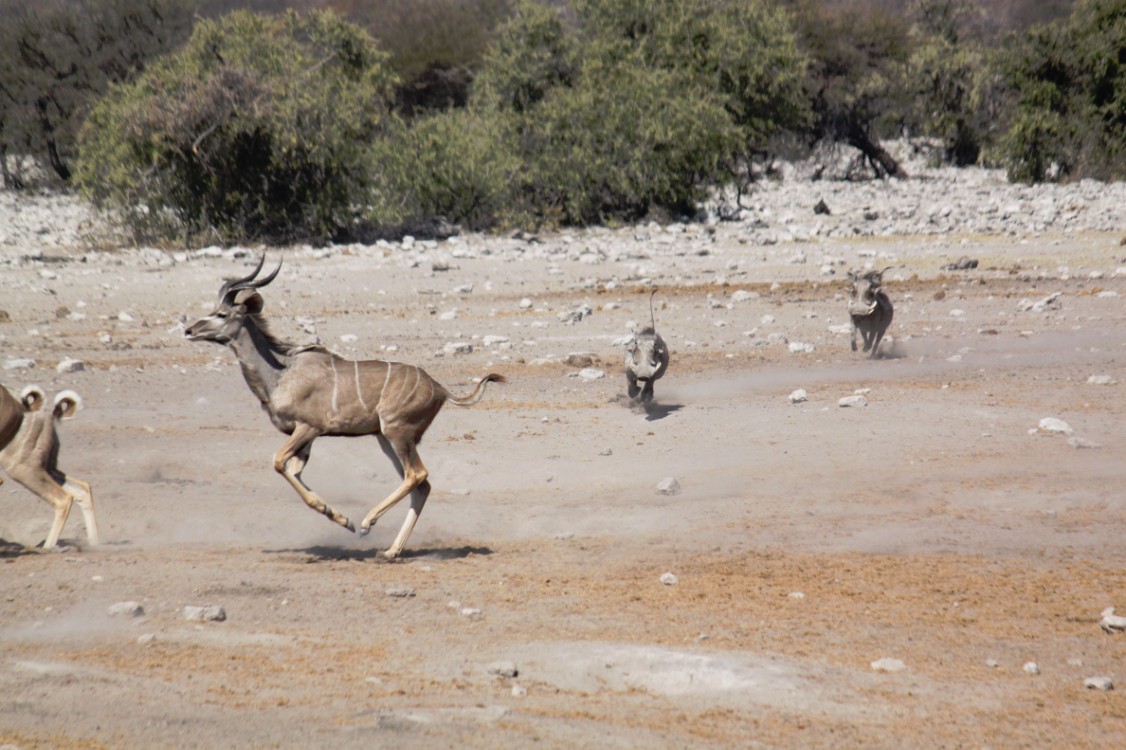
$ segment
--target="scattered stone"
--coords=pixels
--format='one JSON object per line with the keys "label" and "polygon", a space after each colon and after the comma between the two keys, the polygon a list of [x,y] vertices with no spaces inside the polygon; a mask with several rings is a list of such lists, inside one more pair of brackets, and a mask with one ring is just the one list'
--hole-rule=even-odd
{"label": "scattered stone", "polygon": [[453,293],[458,294],[468,294],[472,293],[474,289],[474,285],[471,283],[467,283],[458,286],[453,289]]}
{"label": "scattered stone", "polygon": [[487,347],[498,346],[496,345],[504,344],[509,342],[509,337],[501,335],[487,335],[482,337],[482,344]]}
{"label": "scattered stone", "polygon": [[906,669],[906,665],[901,660],[892,658],[885,657],[872,662],[870,666],[873,671],[888,673],[892,673],[902,671]]}
{"label": "scattered stone", "polygon": [[472,342],[460,341],[450,342],[445,344],[442,350],[444,354],[456,356],[461,355],[465,355],[473,352],[473,346]]}
{"label": "scattered stone", "polygon": [[189,605],[184,607],[183,612],[184,619],[196,622],[221,622],[226,620],[227,616],[224,608],[216,605],[196,606]]}
{"label": "scattered stone", "polygon": [[517,666],[513,661],[497,661],[487,666],[487,673],[509,679],[517,677],[519,673]]}
{"label": "scattered stone", "polygon": [[1024,664],[1022,668],[1024,672],[1030,675],[1037,675],[1041,674],[1041,670],[1038,664],[1030,661]]}
{"label": "scattered stone", "polygon": [[340,335],[341,342],[346,344],[355,343],[358,339],[358,335],[348,333]]}
{"label": "scattered stone", "polygon": [[992,658],[988,658],[985,663],[987,667],[994,668],[999,668],[1000,664],[998,660]]}
{"label": "scattered stone", "polygon": [[1055,309],[1059,307],[1059,299],[1062,294],[1061,292],[1055,292],[1035,302],[1023,298],[1018,305],[1018,310],[1022,312],[1042,312],[1050,308]]}
{"label": "scattered stone", "polygon": [[657,482],[656,489],[657,494],[672,496],[680,494],[681,487],[678,481],[672,477],[666,477]]}
{"label": "scattered stone", "polygon": [[942,270],[949,271],[955,271],[976,269],[979,264],[979,260],[966,256],[962,256],[956,261],[942,267]]}
{"label": "scattered stone", "polygon": [[813,344],[801,342],[790,342],[788,346],[790,353],[811,353],[815,350],[815,346]]}
{"label": "scattered stone", "polygon": [[145,612],[143,606],[139,603],[135,601],[123,601],[109,605],[108,612],[110,616],[126,616],[135,618],[144,616]]}
{"label": "scattered stone", "polygon": [[83,361],[75,359],[68,358],[61,361],[56,367],[56,371],[61,374],[69,374],[85,370],[85,364]]}
{"label": "scattered stone", "polygon": [[416,595],[415,589],[408,587],[390,587],[385,590],[385,594],[390,597],[399,598],[410,598]]}
{"label": "scattered stone", "polygon": [[11,322],[10,314],[7,310],[0,309],[0,323],[7,323]]}
{"label": "scattered stone", "polygon": [[759,299],[761,295],[757,292],[742,290],[737,290],[731,295],[732,302],[739,303],[751,300],[755,300]]}
{"label": "scattered stone", "polygon": [[1061,419],[1050,417],[1045,417],[1040,420],[1038,428],[1042,432],[1056,434],[1072,435],[1074,431],[1068,423]]}
{"label": "scattered stone", "polygon": [[1114,683],[1112,678],[1108,676],[1087,677],[1084,681],[1084,688],[1094,690],[1109,691],[1114,689]]}
{"label": "scattered stone", "polygon": [[31,359],[21,358],[5,360],[3,366],[4,370],[15,370],[34,369],[36,365],[35,361]]}
{"label": "scattered stone", "polygon": [[153,633],[146,633],[141,635],[136,639],[136,643],[142,645],[146,645],[155,642],[157,636]]}
{"label": "scattered stone", "polygon": [[533,303],[531,299],[527,298],[522,298],[519,303],[519,308],[522,310],[527,310],[533,308]]}
{"label": "scattered stone", "polygon": [[813,208],[813,212],[818,215],[831,215],[830,209],[824,200],[821,198]]}
{"label": "scattered stone", "polygon": [[605,373],[603,370],[595,368],[584,368],[577,373],[577,377],[582,380],[587,382],[591,382],[605,377]]}
{"label": "scattered stone", "polygon": [[791,404],[803,403],[808,401],[808,393],[803,389],[800,388],[793,391],[788,398]]}
{"label": "scattered stone", "polygon": [[1067,442],[1069,446],[1078,449],[1098,449],[1103,448],[1101,444],[1084,438],[1072,436],[1068,438]]}
{"label": "scattered stone", "polygon": [[460,609],[459,613],[464,617],[472,619],[479,618],[482,612],[479,608],[465,607]]}
{"label": "scattered stone", "polygon": [[838,402],[838,406],[844,408],[868,406],[868,401],[865,395],[852,395],[850,396],[842,397]]}
{"label": "scattered stone", "polygon": [[612,456],[613,452],[611,448],[607,448],[600,451],[599,455],[602,456]]}
{"label": "scattered stone", "polygon": [[1110,607],[1103,610],[1101,614],[1102,618],[1099,624],[1104,631],[1109,634],[1115,631],[1122,631],[1126,630],[1126,617],[1115,615],[1115,607]]}
{"label": "scattered stone", "polygon": [[511,695],[514,697],[526,697],[528,693],[527,688],[518,684],[513,684],[511,690]]}
{"label": "scattered stone", "polygon": [[660,576],[659,581],[663,584],[669,586],[677,585],[679,580],[677,576],[670,572],[666,572]]}
{"label": "scattered stone", "polygon": [[1087,380],[1087,384],[1102,385],[1110,385],[1116,382],[1110,375],[1091,375]]}
{"label": "scattered stone", "polygon": [[793,591],[788,594],[788,598],[792,600],[804,600],[806,597],[806,593],[799,591]]}
{"label": "scattered stone", "polygon": [[594,363],[594,356],[588,353],[569,353],[564,360],[565,364],[572,367],[584,368],[591,367]]}

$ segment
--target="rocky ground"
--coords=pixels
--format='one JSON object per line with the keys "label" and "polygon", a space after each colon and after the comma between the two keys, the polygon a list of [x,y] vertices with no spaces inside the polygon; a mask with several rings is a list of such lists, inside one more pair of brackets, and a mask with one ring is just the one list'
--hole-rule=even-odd
{"label": "rocky ground", "polygon": [[[212,747],[1105,747],[1126,737],[1126,633],[1100,628],[1103,609],[1126,610],[1126,393],[1126,246],[1126,185],[1009,186],[997,172],[931,170],[912,163],[912,180],[886,183],[810,180],[812,165],[798,165],[745,198],[739,220],[495,237],[269,250],[284,268],[263,294],[274,332],[285,339],[322,342],[346,356],[415,362],[459,394],[489,370],[508,376],[472,408],[445,407],[419,450],[436,488],[402,559],[380,560],[403,517],[399,508],[361,539],[309,511],[270,465],[284,438],[259,411],[229,351],[183,339],[183,325],[210,311],[222,278],[249,271],[259,248],[209,248],[183,252],[123,245],[92,211],[69,197],[0,194],[0,377],[5,385],[77,389],[86,408],[62,427],[62,468],[93,483],[104,545],[91,549],[76,511],[58,552],[36,550],[50,523],[49,507],[9,480],[0,490],[0,746],[17,748]],[[318,440],[305,480],[356,521],[398,483],[373,438]],[[882,267],[896,313],[883,357],[870,360],[848,349],[845,270]],[[672,349],[672,364],[648,413],[623,405],[622,342],[649,318],[648,289],[656,286],[656,325]],[[975,269],[943,270],[965,257]]]}

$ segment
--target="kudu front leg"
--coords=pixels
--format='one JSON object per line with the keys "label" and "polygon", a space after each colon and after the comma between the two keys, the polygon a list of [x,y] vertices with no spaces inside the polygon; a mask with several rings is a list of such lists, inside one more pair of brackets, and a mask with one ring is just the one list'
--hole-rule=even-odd
{"label": "kudu front leg", "polygon": [[308,506],[327,517],[334,522],[353,532],[355,528],[351,521],[333,508],[301,481],[300,476],[308,460],[312,442],[320,433],[306,425],[298,425],[287,442],[275,456],[274,467],[277,472],[283,475]]}

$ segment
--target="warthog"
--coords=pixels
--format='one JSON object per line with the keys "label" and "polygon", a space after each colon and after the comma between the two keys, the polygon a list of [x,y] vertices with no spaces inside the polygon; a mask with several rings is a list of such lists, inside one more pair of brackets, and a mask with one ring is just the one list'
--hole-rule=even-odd
{"label": "warthog", "polygon": [[669,355],[667,346],[655,329],[655,322],[652,299],[656,291],[655,288],[650,295],[651,325],[636,333],[626,346],[625,365],[628,395],[632,404],[648,404],[653,398],[655,381],[663,376],[669,364]]}
{"label": "warthog", "polygon": [[851,350],[857,351],[857,330],[863,338],[863,352],[870,352],[870,358],[876,357],[879,344],[891,323],[893,316],[893,305],[882,287],[882,275],[888,268],[878,271],[870,271],[863,273],[849,270],[848,274],[851,284],[851,295],[847,305],[851,323]]}

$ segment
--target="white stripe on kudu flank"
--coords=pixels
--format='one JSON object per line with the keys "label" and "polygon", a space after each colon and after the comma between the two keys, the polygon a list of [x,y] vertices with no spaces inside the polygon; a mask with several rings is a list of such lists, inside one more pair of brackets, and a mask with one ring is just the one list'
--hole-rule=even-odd
{"label": "white stripe on kudu flank", "polygon": [[357,395],[360,403],[365,413],[369,411],[369,408],[364,399],[360,379],[360,374],[359,361],[354,361],[355,386]]}
{"label": "white stripe on kudu flank", "polygon": [[333,412],[338,411],[337,401],[338,395],[338,375],[335,360],[330,360],[333,374],[332,407]]}

